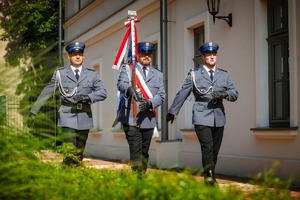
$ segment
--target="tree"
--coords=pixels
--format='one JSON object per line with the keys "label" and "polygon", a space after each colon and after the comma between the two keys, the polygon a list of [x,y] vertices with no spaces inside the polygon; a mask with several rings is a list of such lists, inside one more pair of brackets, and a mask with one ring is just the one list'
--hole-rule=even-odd
{"label": "tree", "polygon": [[[16,95],[24,95],[21,105],[22,108],[29,108],[28,103],[29,100],[34,100],[48,81],[53,73],[54,69],[58,67],[58,44],[59,22],[59,0],[0,0],[0,28],[4,31],[0,36],[0,40],[4,41],[8,41],[6,48],[5,62],[7,67],[18,67],[21,71],[21,83],[17,86]],[[27,113],[29,109],[25,109],[23,114]]]}
{"label": "tree", "polygon": [[50,69],[57,67],[58,59],[58,51],[59,7],[59,0],[0,0],[0,26],[3,32],[0,36],[0,39],[8,42],[6,49],[7,52],[5,56],[6,65],[14,67],[18,66],[22,66],[23,73],[22,82],[18,87],[17,94],[26,94],[31,91],[33,85],[39,85],[46,81],[49,77]]}
{"label": "tree", "polygon": [[[0,35],[0,39],[3,40],[10,41],[6,49],[7,53],[5,57],[8,64],[15,66],[19,65],[24,59],[32,58],[36,58],[36,52],[40,52],[40,50],[50,48],[54,50],[54,53],[58,53],[52,44],[57,44],[58,32],[59,4],[59,0],[2,0],[0,3],[0,25],[4,32]],[[40,62],[39,58],[37,62]]]}

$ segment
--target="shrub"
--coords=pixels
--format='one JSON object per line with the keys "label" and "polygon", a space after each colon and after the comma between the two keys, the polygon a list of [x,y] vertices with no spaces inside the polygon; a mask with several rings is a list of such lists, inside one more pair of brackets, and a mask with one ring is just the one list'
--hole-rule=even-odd
{"label": "shrub", "polygon": [[[21,136],[16,135],[12,136],[0,137],[0,199],[37,200],[43,199],[52,200],[71,200],[76,199],[80,200],[103,199],[124,200],[128,199],[159,200],[176,200],[187,199],[208,200],[271,199],[291,199],[286,189],[286,185],[281,185],[279,180],[268,176],[267,182],[273,183],[274,188],[271,190],[263,185],[261,190],[251,194],[244,194],[242,190],[236,187],[229,187],[225,190],[215,187],[208,187],[194,177],[191,171],[174,172],[159,170],[152,170],[142,177],[138,174],[127,170],[121,170],[115,171],[106,169],[100,170],[83,166],[72,168],[55,163],[45,163],[40,161],[34,152],[38,149],[42,149],[43,145],[34,137],[29,135]],[[276,187],[277,183],[280,187]]]}

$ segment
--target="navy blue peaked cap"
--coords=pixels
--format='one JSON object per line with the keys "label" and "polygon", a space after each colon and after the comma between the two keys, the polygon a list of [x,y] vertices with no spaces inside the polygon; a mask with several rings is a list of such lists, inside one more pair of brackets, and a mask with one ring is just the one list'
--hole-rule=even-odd
{"label": "navy blue peaked cap", "polygon": [[213,52],[217,53],[217,52],[219,48],[218,44],[210,42],[209,42],[202,44],[199,49],[199,50],[202,55],[207,52]]}
{"label": "navy blue peaked cap", "polygon": [[75,41],[76,42],[72,42],[66,46],[65,50],[66,48],[66,50],[69,54],[73,52],[76,52],[83,53],[85,48],[85,44],[83,42]]}
{"label": "navy blue peaked cap", "polygon": [[138,48],[138,52],[142,51],[144,52],[148,52],[152,53],[154,49],[154,44],[150,42],[139,42],[141,43],[137,43],[135,46]]}

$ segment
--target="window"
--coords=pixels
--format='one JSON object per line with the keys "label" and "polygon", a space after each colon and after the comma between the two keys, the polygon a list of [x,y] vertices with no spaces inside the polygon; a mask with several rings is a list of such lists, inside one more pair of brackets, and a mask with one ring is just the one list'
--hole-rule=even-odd
{"label": "window", "polygon": [[91,2],[93,1],[91,0],[80,0],[80,8],[83,8]]}
{"label": "window", "polygon": [[290,108],[289,75],[289,60],[288,27],[288,4],[287,0],[268,0],[268,38],[269,68],[269,123],[270,127],[285,127],[290,125]]}
{"label": "window", "polygon": [[[203,44],[205,40],[204,35],[205,30],[204,29],[204,25],[199,26],[200,22],[198,25],[192,26],[194,27],[187,30],[189,31],[188,38],[191,40],[187,42],[195,47],[184,51],[186,53],[188,52],[190,56],[189,57],[193,56],[193,62],[188,62],[187,66],[187,70],[188,70],[192,67],[196,67],[194,68],[200,67],[203,63],[203,61],[200,55],[199,47]],[[185,123],[185,129],[189,129],[193,130],[195,128],[192,122],[193,115],[192,117],[191,113],[193,109],[194,97],[192,93],[191,93],[189,97],[187,99],[185,105],[185,114],[186,118]],[[186,74],[184,74],[183,77],[186,77]],[[202,21],[201,24],[205,24]]]}
{"label": "window", "polygon": [[93,1],[91,0],[78,0],[78,6],[79,10],[80,10],[90,3],[91,2]]}
{"label": "window", "polygon": [[193,61],[194,59],[194,65],[195,67],[199,67],[202,63],[203,65],[202,57],[201,59],[199,48],[204,42],[204,26],[200,26],[200,27],[194,29],[194,56]]}
{"label": "window", "polygon": [[[102,130],[102,120],[104,116],[103,115],[102,105],[101,100],[100,102],[96,102],[92,104],[91,104],[93,116],[93,121],[95,131],[96,130]],[[101,75],[102,70],[101,68],[102,62],[102,58],[98,58],[98,59],[93,60],[91,64],[93,69],[95,70],[100,80],[102,79],[102,73]]]}
{"label": "window", "polygon": [[98,75],[99,75],[100,71],[100,64],[95,64],[92,66],[94,70],[95,70]]}

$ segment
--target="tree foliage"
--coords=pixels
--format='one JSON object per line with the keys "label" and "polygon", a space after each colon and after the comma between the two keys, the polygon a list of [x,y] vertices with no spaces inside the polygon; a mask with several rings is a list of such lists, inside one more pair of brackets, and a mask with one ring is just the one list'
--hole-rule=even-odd
{"label": "tree foliage", "polygon": [[[22,95],[23,99],[20,107],[23,108],[22,114],[26,115],[31,106],[30,101],[34,101],[42,89],[52,76],[53,72],[58,67],[59,59],[58,51],[59,23],[59,0],[0,0],[0,28],[2,29],[2,33],[0,36],[0,40],[9,42],[6,47],[5,62],[7,67],[19,67],[21,83],[17,85],[16,91],[16,95]],[[64,6],[62,5],[62,11]]]}
{"label": "tree foliage", "polygon": [[[20,65],[22,61],[27,60],[31,58],[35,59],[39,50],[50,48],[53,53],[57,53],[57,51],[54,47],[53,44],[57,43],[58,38],[59,6],[59,0],[2,0],[0,3],[0,25],[4,32],[0,36],[1,40],[9,42],[6,48],[7,52],[5,56],[6,62],[11,66],[16,66]],[[38,63],[42,60],[38,58],[36,62]]]}

